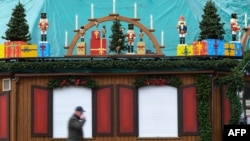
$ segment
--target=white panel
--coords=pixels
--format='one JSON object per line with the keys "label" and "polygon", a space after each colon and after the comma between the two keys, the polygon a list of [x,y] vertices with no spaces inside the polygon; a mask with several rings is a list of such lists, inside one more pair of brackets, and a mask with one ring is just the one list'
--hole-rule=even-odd
{"label": "white panel", "polygon": [[11,89],[11,82],[10,78],[4,78],[6,79],[2,79],[2,91],[10,91]]}
{"label": "white panel", "polygon": [[177,89],[173,87],[169,86],[149,86],[145,87],[139,88],[139,137],[178,137],[178,128],[177,97]]}
{"label": "white panel", "polygon": [[82,106],[86,112],[84,113],[86,117],[86,122],[83,128],[84,132],[84,138],[88,138],[92,137],[92,90],[88,88],[82,87],[76,87],[72,86],[70,87],[66,87],[62,88],[54,89],[53,94],[53,138],[67,138],[68,134],[67,126],[69,118],[73,115],[76,106]]}

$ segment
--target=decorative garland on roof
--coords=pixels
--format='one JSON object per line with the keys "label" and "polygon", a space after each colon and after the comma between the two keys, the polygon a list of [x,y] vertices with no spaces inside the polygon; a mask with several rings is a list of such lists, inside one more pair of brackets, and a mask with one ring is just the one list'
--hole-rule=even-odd
{"label": "decorative garland on roof", "polygon": [[72,86],[81,86],[91,88],[95,88],[97,85],[96,81],[93,80],[89,78],[78,76],[67,76],[65,77],[61,77],[53,79],[48,82],[47,87],[52,89],[55,88],[59,88],[59,87],[61,88],[67,86],[65,87]]}
{"label": "decorative garland on roof", "polygon": [[139,78],[134,81],[134,85],[137,87],[141,87],[145,86],[156,85],[160,86],[161,85],[170,85],[175,87],[179,87],[181,83],[181,82],[180,78],[174,76],[170,76],[162,75],[158,76],[154,75],[155,76],[146,76]]}
{"label": "decorative garland on roof", "polygon": [[224,59],[194,59],[190,59],[183,58],[185,59],[170,60],[172,59],[148,60],[139,59],[137,60],[109,60],[103,59],[105,60],[70,60],[72,59],[64,60],[52,60],[54,61],[46,60],[36,60],[28,59],[20,61],[12,62],[8,61],[4,61],[0,62],[0,72],[54,72],[77,71],[82,71],[86,69],[107,69],[111,68],[130,69],[140,69],[144,70],[159,69],[166,71],[170,70],[171,71],[176,70],[180,71],[181,70],[198,70],[202,69],[203,70],[214,69],[218,70],[222,69],[225,70],[229,70],[237,65],[240,61],[236,59],[222,58]]}
{"label": "decorative garland on roof", "polygon": [[202,141],[211,141],[212,139],[212,129],[211,122],[209,118],[210,106],[208,101],[210,100],[211,88],[211,78],[209,78],[209,76],[202,74],[201,74],[197,76],[197,85],[196,83],[197,89],[197,103],[198,120],[200,139]]}

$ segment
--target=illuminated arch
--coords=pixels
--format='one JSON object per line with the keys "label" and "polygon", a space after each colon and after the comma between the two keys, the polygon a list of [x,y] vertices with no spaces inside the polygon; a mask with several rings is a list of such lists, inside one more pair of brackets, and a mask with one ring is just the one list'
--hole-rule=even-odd
{"label": "illuminated arch", "polygon": [[250,27],[246,27],[248,28],[244,28],[245,32],[242,37],[241,39],[242,49],[242,53],[244,53],[247,40],[248,40],[248,36],[250,35]]}
{"label": "illuminated arch", "polygon": [[[136,20],[129,18],[121,16],[117,15],[119,14],[113,15],[111,13],[111,15],[104,17],[103,17],[96,19],[98,22],[99,23],[105,22],[108,21],[112,21],[114,20],[114,16],[116,16],[118,17],[120,21],[124,21],[133,24],[142,30],[149,38],[152,42],[156,50],[156,54],[158,55],[162,55],[161,49],[162,45],[161,47],[152,33],[151,33],[152,31]],[[80,37],[80,33],[78,32],[77,31],[74,37],[68,47],[65,47],[69,50],[67,52],[67,56],[73,55],[72,54],[73,50],[75,46],[75,45]],[[86,31],[93,26],[95,26],[95,20],[92,20],[90,22],[83,26]]]}

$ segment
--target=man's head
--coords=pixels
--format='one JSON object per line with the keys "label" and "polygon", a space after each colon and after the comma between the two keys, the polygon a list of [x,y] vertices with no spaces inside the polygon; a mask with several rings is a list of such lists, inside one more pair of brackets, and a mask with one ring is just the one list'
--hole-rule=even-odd
{"label": "man's head", "polygon": [[77,106],[75,110],[75,114],[80,117],[83,113],[84,112],[86,111],[80,106]]}

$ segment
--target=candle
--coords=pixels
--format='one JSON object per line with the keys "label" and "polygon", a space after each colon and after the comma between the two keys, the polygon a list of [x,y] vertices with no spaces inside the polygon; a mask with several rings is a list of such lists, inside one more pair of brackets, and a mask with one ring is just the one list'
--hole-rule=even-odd
{"label": "candle", "polygon": [[245,19],[244,17],[245,23],[245,29],[247,26],[247,13],[245,13]]}
{"label": "candle", "polygon": [[239,39],[237,40],[241,41],[241,32],[239,32]]}
{"label": "candle", "polygon": [[67,44],[68,40],[68,33],[69,32],[65,31],[65,46],[67,46],[68,42]]}
{"label": "candle", "polygon": [[134,7],[134,18],[137,18],[137,4],[135,2]]}
{"label": "candle", "polygon": [[161,45],[164,46],[164,31],[162,31],[161,34]]}
{"label": "candle", "polygon": [[94,17],[94,6],[92,2],[91,7],[91,19],[95,18]]}
{"label": "candle", "polygon": [[151,13],[150,18],[150,29],[153,29],[153,17]]}
{"label": "candle", "polygon": [[115,13],[115,6],[116,0],[113,0],[113,13]]}
{"label": "candle", "polygon": [[75,28],[77,31],[78,27],[78,15],[76,15],[75,18]]}

